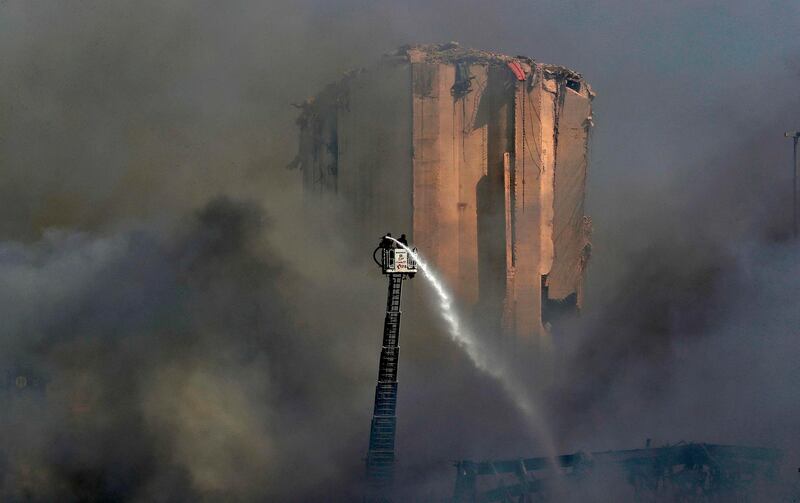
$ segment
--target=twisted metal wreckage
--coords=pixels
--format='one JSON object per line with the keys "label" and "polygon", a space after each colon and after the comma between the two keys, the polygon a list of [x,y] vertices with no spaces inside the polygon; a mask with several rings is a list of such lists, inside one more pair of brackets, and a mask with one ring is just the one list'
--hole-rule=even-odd
{"label": "twisted metal wreckage", "polygon": [[612,471],[623,476],[630,496],[638,503],[675,502],[691,502],[800,501],[798,490],[781,482],[779,476],[779,465],[783,453],[776,449],[693,443],[682,443],[676,445],[653,448],[562,455],[553,460],[543,457],[523,459],[475,462],[467,460],[458,461],[455,465],[457,471],[453,503],[528,502],[553,501],[553,492],[557,484],[577,487],[583,482],[596,485],[598,478],[609,477]]}

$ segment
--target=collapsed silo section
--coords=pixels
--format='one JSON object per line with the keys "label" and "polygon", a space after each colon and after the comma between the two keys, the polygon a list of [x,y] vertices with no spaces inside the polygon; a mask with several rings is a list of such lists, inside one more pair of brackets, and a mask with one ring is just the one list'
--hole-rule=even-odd
{"label": "collapsed silo section", "polygon": [[402,47],[369,69],[351,73],[304,104],[300,119],[300,145],[293,166],[299,168],[308,194],[331,192],[342,198],[352,210],[351,227],[367,241],[390,229],[404,229],[457,295],[462,306],[480,313],[486,329],[513,337],[548,339],[550,325],[563,315],[577,313],[583,302],[583,286],[589,247],[589,225],[584,213],[592,92],[582,76],[566,68],[538,63],[531,59],[468,49],[453,43]]}

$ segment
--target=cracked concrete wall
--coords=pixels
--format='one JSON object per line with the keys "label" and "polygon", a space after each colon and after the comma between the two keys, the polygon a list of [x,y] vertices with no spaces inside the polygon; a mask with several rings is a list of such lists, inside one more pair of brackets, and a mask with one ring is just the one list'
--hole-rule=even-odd
{"label": "cracked concrete wall", "polygon": [[454,101],[455,114],[454,129],[457,142],[454,146],[454,163],[459,179],[459,198],[458,202],[459,224],[459,260],[458,291],[463,302],[473,306],[479,299],[478,267],[477,190],[478,184],[487,171],[487,162],[486,149],[488,126],[480,121],[478,116],[481,96],[488,83],[488,74],[486,66],[478,65],[470,65],[469,70],[473,78],[474,91]]}
{"label": "cracked concrete wall", "polygon": [[[311,194],[316,190],[337,191],[353,208],[354,224],[367,241],[389,230],[404,232],[442,274],[463,305],[478,307],[488,327],[512,335],[548,340],[549,334],[542,317],[549,303],[580,306],[588,247],[584,210],[588,135],[593,93],[578,74],[561,67],[537,63],[532,60],[470,50],[451,45],[404,47],[371,69],[349,75],[306,104],[300,120],[301,142],[295,165],[303,169],[303,179]],[[330,152],[336,153],[335,169],[330,169]]]}
{"label": "cracked concrete wall", "polygon": [[411,185],[412,176],[409,155],[411,148],[411,125],[408,65],[388,62],[369,72],[363,72],[347,80],[347,84],[338,95],[337,108],[338,146],[337,177],[339,194],[349,201],[358,217],[353,224],[360,226],[359,233],[374,241],[389,229],[411,229],[411,222],[408,210],[412,192]]}
{"label": "cracked concrete wall", "polygon": [[422,54],[412,50],[409,54],[412,70],[413,92],[413,235],[414,244],[435,264],[447,283],[453,285],[458,283],[458,261],[452,259],[458,256],[458,173],[454,162],[453,147],[454,115],[448,105],[452,100],[449,89],[455,77],[455,69],[451,66],[425,62]]}
{"label": "cracked concrete wall", "polygon": [[541,275],[547,272],[553,256],[552,239],[552,216],[555,124],[554,103],[554,94],[550,89],[550,81],[545,79],[540,68],[532,67],[527,81],[515,81],[514,114],[514,155],[510,159],[508,175],[509,181],[509,213],[507,217],[510,221],[511,235],[507,240],[512,260],[508,265],[509,286],[506,301],[504,324],[511,333],[523,335],[548,336],[542,325]]}
{"label": "cracked concrete wall", "polygon": [[589,227],[585,221],[584,204],[588,162],[588,137],[591,121],[591,97],[585,85],[578,91],[567,86],[563,81],[559,88],[558,113],[558,140],[554,186],[555,190],[553,228],[554,261],[547,277],[548,294],[551,299],[564,299],[572,294],[576,295],[576,301],[579,308],[582,303],[583,295],[582,287],[584,279],[589,240]]}

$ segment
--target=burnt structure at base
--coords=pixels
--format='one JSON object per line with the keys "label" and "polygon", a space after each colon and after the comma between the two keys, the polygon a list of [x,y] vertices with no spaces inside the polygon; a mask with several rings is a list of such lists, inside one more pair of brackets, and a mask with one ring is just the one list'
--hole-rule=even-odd
{"label": "burnt structure at base", "polygon": [[797,501],[797,489],[780,483],[778,474],[782,453],[774,449],[695,443],[688,443],[664,447],[591,453],[578,453],[560,456],[553,460],[541,457],[537,458],[476,462],[466,460],[455,463],[457,469],[453,503],[528,502],[557,501],[583,484],[595,493],[591,500],[611,501],[608,494],[600,494],[615,485],[608,479],[615,476],[628,488],[623,494],[615,494],[616,501],[651,502],[682,502]]}
{"label": "burnt structure at base", "polygon": [[505,333],[530,338],[548,338],[550,317],[578,311],[582,305],[584,276],[589,253],[590,222],[583,212],[593,91],[580,74],[560,66],[539,63],[530,58],[467,49],[451,44],[407,46],[383,58],[375,67],[350,73],[301,106],[299,152],[291,166],[300,170],[308,197],[330,192],[348,202],[354,216],[352,224],[366,243],[389,228],[410,229],[409,236],[468,309],[479,306],[484,320]]}

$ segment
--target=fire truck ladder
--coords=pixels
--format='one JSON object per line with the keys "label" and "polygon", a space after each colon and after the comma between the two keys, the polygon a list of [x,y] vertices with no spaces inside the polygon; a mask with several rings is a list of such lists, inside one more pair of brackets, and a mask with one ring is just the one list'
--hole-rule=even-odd
{"label": "fire truck ladder", "polygon": [[387,307],[384,325],[382,348],[379,363],[378,379],[376,387],[374,407],[366,465],[367,477],[369,481],[377,485],[386,485],[391,482],[395,457],[397,382],[399,348],[398,341],[399,336],[401,288],[404,274],[399,273],[389,273]]}

